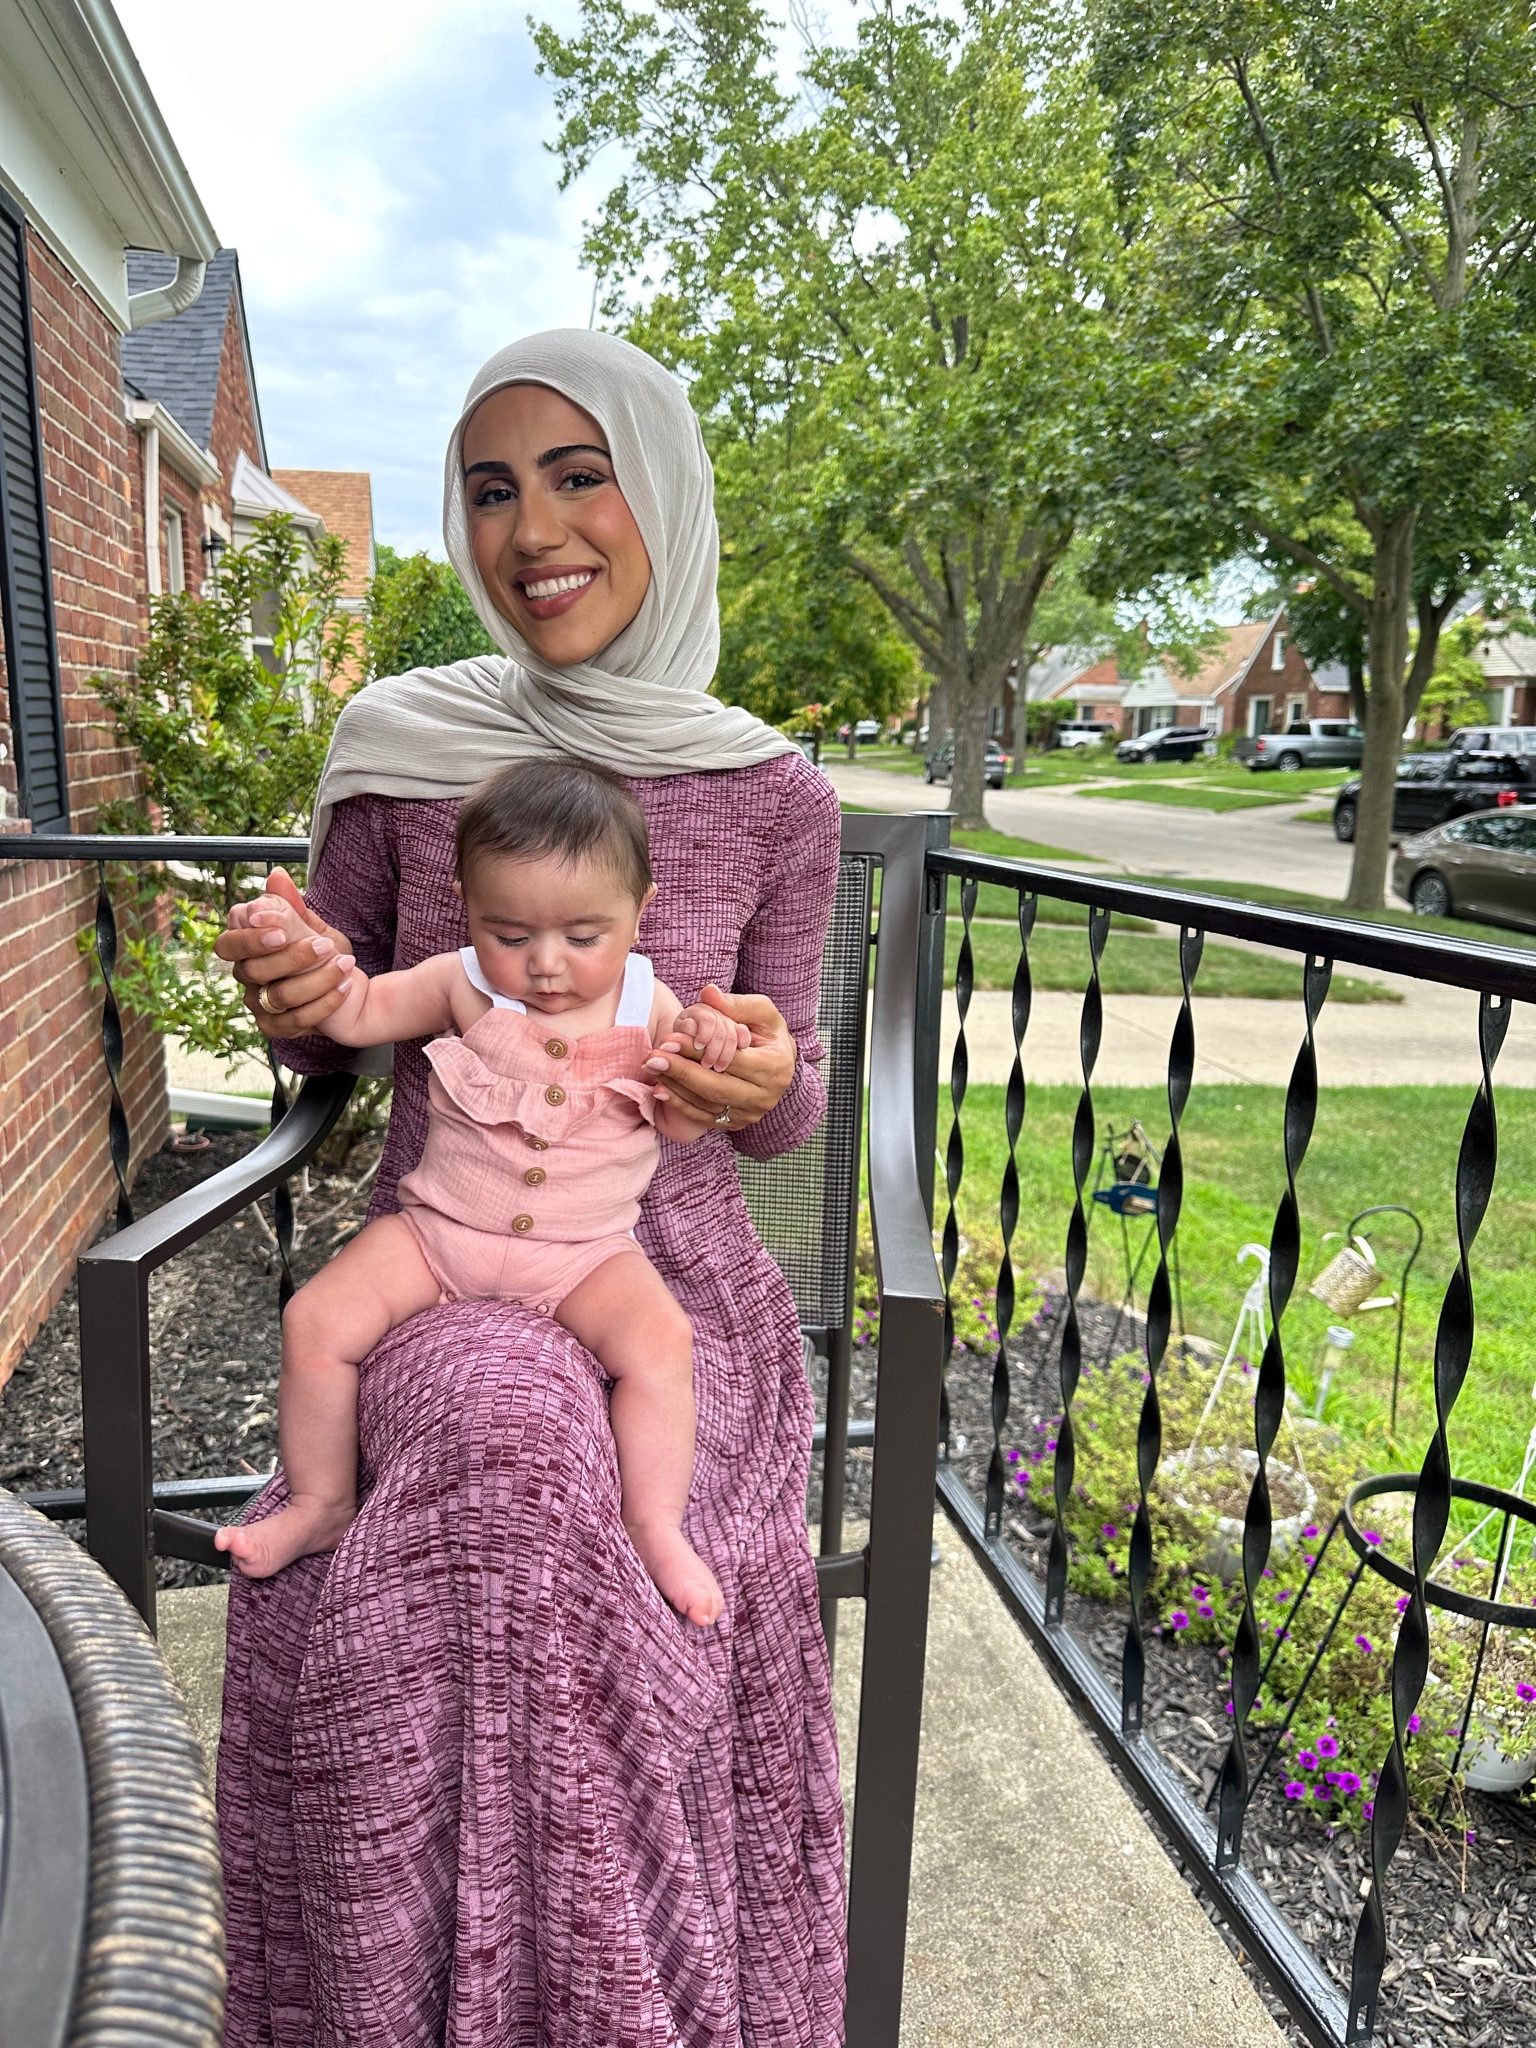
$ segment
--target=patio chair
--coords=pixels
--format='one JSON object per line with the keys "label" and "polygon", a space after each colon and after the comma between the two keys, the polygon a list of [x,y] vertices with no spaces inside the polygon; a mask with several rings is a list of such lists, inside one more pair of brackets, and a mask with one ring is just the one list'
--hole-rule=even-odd
{"label": "patio chair", "polygon": [[[848,2048],[897,2048],[926,1633],[944,1300],[933,1252],[930,1209],[943,891],[930,895],[923,875],[926,847],[947,841],[947,820],[856,815],[844,818],[840,880],[820,999],[830,1109],[820,1132],[780,1161],[741,1163],[743,1186],[760,1236],[784,1269],[809,1343],[829,1360],[819,1578],[829,1635],[837,1601],[860,1596],[866,1605],[849,1902]],[[155,1555],[226,1567],[209,1525],[183,1510],[238,1505],[266,1482],[245,1477],[152,1484],[148,1291],[151,1273],[304,1166],[342,1113],[354,1078],[336,1074],[308,1080],[269,1137],[236,1163],[84,1254],[79,1265],[87,1545],[153,1627]],[[874,1442],[869,1540],[860,1552],[840,1549],[866,1053],[870,1078],[869,1191],[881,1309],[875,1419],[860,1435]],[[879,872],[878,944],[870,928]]]}

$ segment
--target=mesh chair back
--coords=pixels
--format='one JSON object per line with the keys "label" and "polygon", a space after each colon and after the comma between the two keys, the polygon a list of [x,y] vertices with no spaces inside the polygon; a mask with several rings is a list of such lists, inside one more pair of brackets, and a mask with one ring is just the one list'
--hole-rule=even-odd
{"label": "mesh chair back", "polygon": [[738,1157],[738,1169],[750,1215],[761,1240],[784,1273],[805,1328],[839,1330],[850,1320],[859,1190],[872,900],[873,861],[866,855],[843,854],[822,971],[817,1030],[827,1052],[822,1071],[829,1101],[825,1120],[811,1138],[791,1152],[767,1162]]}

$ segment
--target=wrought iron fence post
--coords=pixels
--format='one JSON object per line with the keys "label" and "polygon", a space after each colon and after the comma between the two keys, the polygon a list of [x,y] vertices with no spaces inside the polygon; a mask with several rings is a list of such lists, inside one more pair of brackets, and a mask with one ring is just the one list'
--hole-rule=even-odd
{"label": "wrought iron fence post", "polygon": [[1468,1371],[1475,1332],[1474,1300],[1468,1259],[1488,1206],[1497,1167],[1497,1122],[1493,1091],[1493,1069],[1508,1030],[1512,1005],[1507,997],[1483,993],[1479,1008],[1479,1047],[1482,1077],[1464,1128],[1454,1181],[1458,1259],[1445,1291],[1434,1347],[1435,1430],[1420,1472],[1412,1516],[1413,1589],[1399,1626],[1391,1673],[1393,1738],[1377,1784],[1370,1827],[1371,1882],[1356,1930],[1346,2043],[1365,2044],[1372,2038],[1387,1947],[1385,1878],[1406,1827],[1410,1803],[1405,1751],[1409,1720],[1421,1697],[1428,1674],[1430,1640],[1425,1586],[1445,1535],[1453,1496],[1447,1425]]}
{"label": "wrought iron fence post", "polygon": [[116,1228],[126,1228],[134,1219],[129,1190],[129,1172],[131,1160],[131,1134],[121,1090],[121,1075],[125,1043],[122,1021],[113,986],[117,956],[118,936],[114,910],[108,889],[105,860],[97,860],[98,883],[94,927],[95,954],[103,982],[101,1033],[103,1061],[109,1084],[108,1131],[109,1152],[117,1183]]}
{"label": "wrought iron fence post", "polygon": [[[914,1108],[920,1182],[930,1223],[934,1213],[934,1171],[936,1158],[940,1054],[947,915],[947,878],[928,867],[925,871],[919,933],[914,1052]],[[952,822],[947,814],[928,814],[925,818],[925,854],[948,849]]]}

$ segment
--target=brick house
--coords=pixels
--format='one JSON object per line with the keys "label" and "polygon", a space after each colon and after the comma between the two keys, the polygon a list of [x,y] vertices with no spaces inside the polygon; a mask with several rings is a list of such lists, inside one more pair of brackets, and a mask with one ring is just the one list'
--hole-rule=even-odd
{"label": "brick house", "polygon": [[1030,696],[1048,696],[1071,706],[1074,715],[1113,724],[1128,737],[1167,725],[1209,725],[1219,734],[1280,731],[1295,718],[1350,716],[1348,677],[1337,664],[1313,672],[1289,635],[1284,608],[1268,619],[1222,628],[1219,642],[1190,676],[1155,658],[1136,677],[1123,678],[1113,655],[1087,662],[1037,688],[1032,675]]}
{"label": "brick house", "polygon": [[[218,241],[126,42],[100,34],[104,10],[83,0],[18,0],[0,12],[0,604],[3,623],[0,881],[0,1380],[65,1287],[76,1250],[108,1214],[115,1185],[106,1146],[108,1091],[100,1047],[100,1001],[75,941],[91,920],[96,877],[75,863],[5,859],[7,838],[92,829],[100,804],[132,792],[133,762],[113,741],[90,677],[130,668],[142,640],[147,583],[142,464],[118,360],[122,335],[193,302]],[[163,1141],[167,1125],[162,1053],[151,1032],[129,1025],[122,1078],[136,1161]],[[133,295],[124,251],[141,246],[165,251],[159,288]]]}

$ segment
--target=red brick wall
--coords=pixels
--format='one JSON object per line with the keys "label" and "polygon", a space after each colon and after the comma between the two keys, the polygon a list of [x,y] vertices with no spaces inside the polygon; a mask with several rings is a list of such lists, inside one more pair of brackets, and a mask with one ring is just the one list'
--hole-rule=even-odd
{"label": "red brick wall", "polygon": [[1318,691],[1306,662],[1287,633],[1282,668],[1273,667],[1273,631],[1259,645],[1245,677],[1234,693],[1225,728],[1245,736],[1249,731],[1249,706],[1254,697],[1268,697],[1271,701],[1270,730],[1281,730],[1286,722],[1286,703],[1293,696],[1304,697],[1302,717],[1339,717],[1348,715],[1348,698]]}
{"label": "red brick wall", "polygon": [[[115,1188],[106,1141],[109,1093],[99,1051],[100,1000],[76,940],[93,919],[95,875],[71,864],[5,861],[0,847],[0,1312],[0,1381],[63,1291],[77,1253],[111,1210]],[[132,759],[116,744],[90,679],[96,672],[130,668],[143,634],[145,573],[138,443],[125,419],[116,330],[50,250],[29,234],[29,265],[73,830],[90,831],[99,805],[133,789]],[[165,1140],[166,1110],[161,1047],[153,1033],[129,1023],[123,1087],[137,1160]]]}
{"label": "red brick wall", "polygon": [[207,561],[201,545],[204,535],[204,517],[199,490],[161,459],[159,470],[161,531],[157,539],[161,550],[162,590],[168,592],[172,589],[170,566],[165,553],[164,515],[170,508],[180,511],[182,521],[182,572],[184,590],[194,594],[200,593]]}
{"label": "red brick wall", "polygon": [[242,329],[235,296],[232,292],[224,337],[209,451],[222,473],[217,493],[226,521],[231,517],[231,487],[238,454],[243,449],[250,461],[262,468],[261,447],[251,400],[251,377],[245,357]]}

